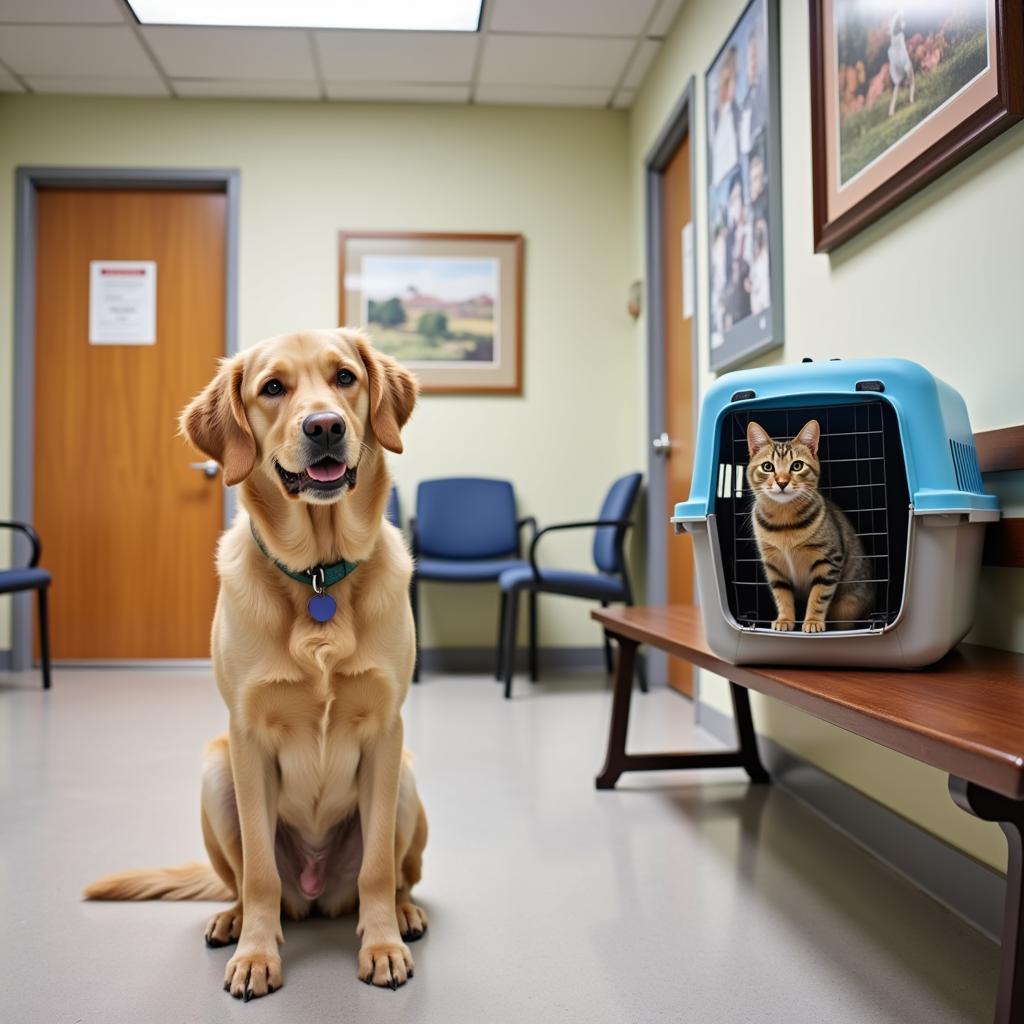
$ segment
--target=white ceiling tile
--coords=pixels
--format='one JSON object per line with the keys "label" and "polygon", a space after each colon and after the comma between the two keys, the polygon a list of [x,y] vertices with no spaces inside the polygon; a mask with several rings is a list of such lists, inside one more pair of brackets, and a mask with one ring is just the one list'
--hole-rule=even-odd
{"label": "white ceiling tile", "polygon": [[319,86],[313,81],[257,80],[231,79],[227,80],[200,79],[171,80],[175,91],[181,97],[202,97],[307,100],[315,100],[320,98]]}
{"label": "white ceiling tile", "polygon": [[617,109],[627,109],[632,106],[635,99],[636,91],[632,89],[620,89],[616,94],[611,105]]}
{"label": "white ceiling tile", "polygon": [[661,44],[653,40],[643,40],[633,57],[624,79],[622,85],[628,88],[635,89],[641,85],[648,72]]}
{"label": "white ceiling tile", "polygon": [[104,23],[125,24],[124,8],[115,0],[0,0],[0,22],[23,23]]}
{"label": "white ceiling tile", "polygon": [[285,80],[296,81],[315,80],[315,72],[308,34],[299,30],[172,27],[151,27],[142,30],[158,61],[170,77],[217,79],[233,78],[254,81]]}
{"label": "white ceiling tile", "polygon": [[586,35],[636,35],[641,33],[657,0],[490,0],[494,5],[490,17],[489,30],[496,32],[554,33]]}
{"label": "white ceiling tile", "polygon": [[648,36],[662,37],[667,34],[684,0],[661,0],[661,3],[647,31]]}
{"label": "white ceiling tile", "polygon": [[151,78],[114,78],[53,76],[49,77],[31,76],[25,79],[35,93],[49,94],[115,95],[138,96],[169,96],[169,91],[159,77],[154,74]]}
{"label": "white ceiling tile", "polygon": [[3,70],[0,70],[0,92],[20,92],[24,91],[22,87],[17,80]]}
{"label": "white ceiling tile", "polygon": [[131,29],[126,26],[50,26],[5,26],[0,32],[0,58],[16,73],[26,75],[45,75],[75,77],[149,77],[154,70],[150,60]]}
{"label": "white ceiling tile", "polygon": [[326,87],[328,99],[335,100],[401,101],[452,103],[465,103],[469,101],[470,85],[404,84],[372,83],[364,82],[328,82]]}
{"label": "white ceiling tile", "polygon": [[491,35],[486,38],[478,82],[490,84],[523,84],[553,86],[584,87],[615,86],[634,47],[633,40],[562,37]]}
{"label": "white ceiling tile", "polygon": [[317,31],[314,35],[323,74],[328,81],[342,81],[467,83],[471,80],[479,39],[476,34],[441,33]]}
{"label": "white ceiling tile", "polygon": [[476,102],[483,104],[511,104],[524,105],[582,107],[604,107],[609,99],[609,88],[560,87],[517,85],[481,85],[476,88]]}

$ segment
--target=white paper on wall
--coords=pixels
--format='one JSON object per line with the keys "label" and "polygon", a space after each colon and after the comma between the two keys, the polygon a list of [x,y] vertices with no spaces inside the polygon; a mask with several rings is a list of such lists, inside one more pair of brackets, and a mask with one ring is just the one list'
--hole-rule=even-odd
{"label": "white paper on wall", "polygon": [[155,261],[90,261],[89,321],[89,343],[96,345],[154,345],[156,341],[156,329],[157,265]]}
{"label": "white paper on wall", "polygon": [[694,314],[694,293],[695,287],[694,264],[693,223],[689,222],[682,228],[682,267],[683,285],[682,290],[683,304],[682,315],[684,320],[692,318]]}

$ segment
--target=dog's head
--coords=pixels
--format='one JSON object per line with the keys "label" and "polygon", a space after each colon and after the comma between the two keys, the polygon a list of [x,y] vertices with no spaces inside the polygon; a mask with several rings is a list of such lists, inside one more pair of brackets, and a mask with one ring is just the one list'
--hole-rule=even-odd
{"label": "dog's head", "polygon": [[375,351],[362,333],[342,327],[334,331],[310,331],[269,339],[224,361],[213,381],[182,411],[181,430],[197,449],[223,466],[225,482],[233,486],[258,471],[271,478],[287,498],[319,504],[331,504],[356,486],[360,461],[379,445],[395,453],[402,452],[401,430],[411,414],[419,388],[414,377],[391,358]]}

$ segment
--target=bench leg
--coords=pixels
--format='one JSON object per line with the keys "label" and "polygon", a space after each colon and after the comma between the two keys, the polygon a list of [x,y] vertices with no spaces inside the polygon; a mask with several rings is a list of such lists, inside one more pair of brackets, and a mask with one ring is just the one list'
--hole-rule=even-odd
{"label": "bench leg", "polygon": [[769,776],[759,761],[746,689],[734,687],[733,700],[740,746],[738,750],[706,752],[675,752],[627,754],[625,749],[638,643],[628,638],[616,636],[619,652],[613,686],[612,713],[605,764],[595,783],[597,789],[612,789],[624,771],[640,771],[743,767],[753,782],[769,782]]}
{"label": "bench leg", "polygon": [[38,589],[38,615],[43,686],[44,690],[50,689],[51,685],[49,630],[47,600],[47,587]]}
{"label": "bench leg", "polygon": [[764,784],[770,782],[770,777],[760,760],[755,731],[753,725],[748,692],[746,688],[730,682],[730,691],[736,729],[743,766],[753,784]]}
{"label": "bench leg", "polygon": [[1006,900],[1001,945],[1001,966],[994,1024],[1014,1024],[1024,1019],[1024,936],[1021,929],[1024,924],[1024,887],[1022,883],[1024,866],[1024,802],[1010,799],[952,775],[949,781],[950,794],[959,807],[980,819],[998,823],[1006,836],[1008,853]]}

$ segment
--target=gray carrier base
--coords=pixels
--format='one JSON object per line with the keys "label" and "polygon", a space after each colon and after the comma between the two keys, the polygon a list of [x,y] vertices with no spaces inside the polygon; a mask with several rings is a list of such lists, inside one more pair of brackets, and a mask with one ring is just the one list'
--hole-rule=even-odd
{"label": "gray carrier base", "polygon": [[911,668],[932,664],[959,642],[971,627],[980,570],[985,522],[998,519],[999,512],[977,511],[969,513],[912,513],[909,518],[906,577],[899,613],[892,623],[850,630],[830,629],[824,633],[805,634],[800,631],[782,632],[739,624],[725,600],[726,589],[723,562],[715,513],[693,519],[677,516],[672,519],[676,532],[687,531],[693,539],[698,587],[708,645],[721,658],[735,664],[822,665]]}

